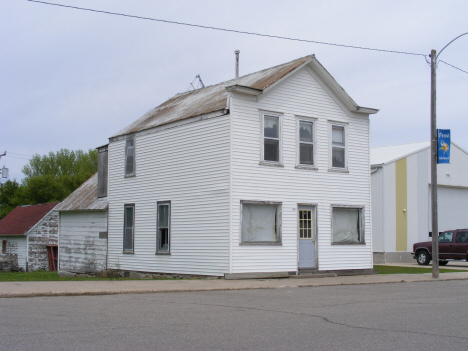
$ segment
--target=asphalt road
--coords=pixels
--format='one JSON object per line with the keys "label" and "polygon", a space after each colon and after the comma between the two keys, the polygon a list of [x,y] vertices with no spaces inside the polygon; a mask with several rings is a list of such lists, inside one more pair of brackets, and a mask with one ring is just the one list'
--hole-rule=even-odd
{"label": "asphalt road", "polygon": [[93,296],[17,298],[0,298],[0,350],[40,350],[44,349],[65,350],[393,350],[468,350],[468,336],[466,329],[468,318],[468,280],[456,281],[335,286],[257,290]]}

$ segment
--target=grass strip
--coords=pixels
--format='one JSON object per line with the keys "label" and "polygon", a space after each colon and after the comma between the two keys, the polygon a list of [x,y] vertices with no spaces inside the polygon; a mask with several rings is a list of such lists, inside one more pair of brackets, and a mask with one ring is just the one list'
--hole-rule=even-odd
{"label": "grass strip", "polygon": [[[376,269],[379,274],[411,274],[432,273],[432,267],[410,267],[398,266],[378,265],[374,265],[374,269]],[[443,273],[466,272],[467,270],[454,269],[444,268],[439,268],[439,273]]]}

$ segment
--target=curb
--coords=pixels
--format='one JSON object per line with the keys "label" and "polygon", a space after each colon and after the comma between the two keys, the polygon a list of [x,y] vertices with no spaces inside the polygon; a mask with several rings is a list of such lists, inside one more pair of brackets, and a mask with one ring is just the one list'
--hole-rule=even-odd
{"label": "curb", "polygon": [[[89,296],[112,295],[135,294],[166,293],[191,292],[208,291],[224,291],[270,289],[295,288],[308,287],[334,286],[349,285],[383,284],[402,283],[433,282],[438,282],[458,280],[468,280],[468,275],[460,277],[439,277],[436,281],[431,277],[426,277],[419,275],[407,275],[396,279],[360,281],[344,281],[335,277],[330,280],[322,279],[309,279],[309,282],[304,279],[282,279],[252,280],[246,283],[246,280],[230,281],[231,282],[240,284],[231,286],[191,287],[182,288],[172,287],[163,287],[155,289],[131,289],[127,290],[105,289],[96,291],[91,289],[87,291],[44,291],[14,292],[0,292],[0,298],[15,298],[38,297],[73,296]],[[389,275],[389,278],[396,277]]]}

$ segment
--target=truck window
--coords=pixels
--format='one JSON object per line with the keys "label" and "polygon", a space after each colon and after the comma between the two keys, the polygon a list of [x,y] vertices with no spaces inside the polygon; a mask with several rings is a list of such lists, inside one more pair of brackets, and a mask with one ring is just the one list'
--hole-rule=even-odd
{"label": "truck window", "polygon": [[444,232],[439,236],[438,241],[440,243],[451,243],[453,238],[453,232]]}

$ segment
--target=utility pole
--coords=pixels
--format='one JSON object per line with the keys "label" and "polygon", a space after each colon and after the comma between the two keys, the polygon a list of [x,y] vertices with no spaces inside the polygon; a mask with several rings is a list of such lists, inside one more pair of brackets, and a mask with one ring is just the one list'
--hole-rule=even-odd
{"label": "utility pole", "polygon": [[437,191],[437,161],[438,145],[437,136],[436,113],[436,60],[437,58],[435,50],[431,50],[430,59],[431,57],[431,195],[432,203],[431,207],[432,211],[432,278],[439,278],[439,266],[438,233],[438,214]]}
{"label": "utility pole", "polygon": [[436,79],[437,59],[446,47],[459,38],[468,34],[468,32],[460,35],[455,38],[442,48],[442,49],[436,56],[436,50],[431,50],[430,59],[431,57],[431,193],[432,225],[432,278],[439,278],[439,257],[438,238],[439,234],[438,227],[438,213],[437,190],[437,183],[438,141],[436,117]]}

